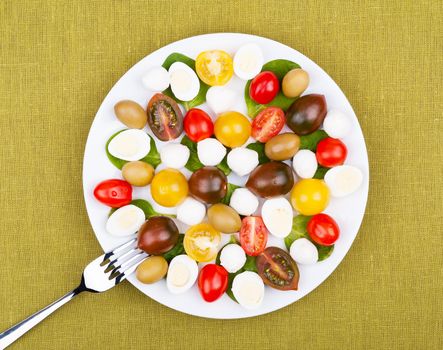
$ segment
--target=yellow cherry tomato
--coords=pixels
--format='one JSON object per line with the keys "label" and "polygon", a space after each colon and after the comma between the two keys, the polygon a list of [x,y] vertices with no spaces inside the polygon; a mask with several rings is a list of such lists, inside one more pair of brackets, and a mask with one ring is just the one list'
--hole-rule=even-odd
{"label": "yellow cherry tomato", "polygon": [[198,262],[205,262],[213,260],[216,256],[218,252],[221,239],[221,234],[208,223],[202,223],[190,227],[185,234],[183,244],[187,255]]}
{"label": "yellow cherry tomato", "polygon": [[223,85],[227,83],[231,78],[233,74],[233,61],[230,55],[224,51],[218,50],[211,50],[202,52],[197,56],[195,65],[197,74],[202,81],[211,86],[219,85]]}
{"label": "yellow cherry tomato", "polygon": [[188,185],[187,181],[185,177],[182,173],[177,170],[173,169],[164,169],[156,174],[153,179],[151,183],[151,194],[154,200],[159,204],[166,207],[173,207],[178,205],[185,199],[188,194]]}
{"label": "yellow cherry tomato", "polygon": [[327,206],[329,202],[329,195],[330,197],[329,189],[323,180],[316,179],[303,179],[294,186],[291,193],[291,203],[294,209],[303,215],[314,215],[323,211]]}
{"label": "yellow cherry tomato", "polygon": [[244,144],[248,139],[251,134],[251,123],[245,116],[240,113],[232,111],[233,112],[226,112],[219,115],[215,122],[214,129],[214,133],[217,139],[224,145],[231,148],[240,146]]}

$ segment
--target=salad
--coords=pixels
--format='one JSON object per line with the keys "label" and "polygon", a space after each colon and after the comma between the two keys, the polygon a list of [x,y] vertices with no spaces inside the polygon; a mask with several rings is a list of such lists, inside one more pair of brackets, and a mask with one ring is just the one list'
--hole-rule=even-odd
{"label": "salad", "polygon": [[[97,200],[110,208],[105,230],[111,235],[120,237],[138,235],[138,248],[150,255],[137,267],[136,276],[141,283],[152,284],[165,278],[167,288],[172,295],[186,292],[196,284],[205,302],[215,302],[225,293],[235,302],[248,310],[260,307],[267,288],[289,291],[298,289],[299,265],[317,264],[331,256],[340,234],[340,227],[333,217],[325,213],[331,197],[340,198],[356,192],[362,183],[363,175],[360,169],[346,163],[348,150],[343,140],[353,130],[352,120],[340,110],[328,109],[325,95],[305,92],[310,84],[310,74],[296,63],[285,59],[278,59],[265,62],[265,56],[258,44],[250,43],[240,47],[233,56],[222,50],[202,51],[195,60],[180,53],[171,53],[159,67],[152,67],[140,79],[150,98],[146,108],[131,100],[118,101],[114,107],[115,116],[125,126],[109,137],[104,151],[112,164],[121,170],[121,178],[104,180],[95,186],[94,195]],[[147,187],[151,198],[133,198],[133,187]],[[230,83],[232,79],[243,81],[244,91],[238,93]],[[155,208],[174,208],[173,214],[161,214]],[[237,108],[239,101],[246,105],[247,115],[240,113]],[[280,239],[285,249],[270,244]]]}

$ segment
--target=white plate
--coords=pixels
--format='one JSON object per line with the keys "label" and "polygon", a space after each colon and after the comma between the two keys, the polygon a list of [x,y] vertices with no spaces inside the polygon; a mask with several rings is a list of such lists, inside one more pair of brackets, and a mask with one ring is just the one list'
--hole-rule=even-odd
{"label": "white plate", "polygon": [[[277,310],[298,300],[319,286],[336,268],[349,250],[356,236],[362,221],[367,200],[369,177],[368,160],[364,139],[356,116],[350,104],[336,83],[314,62],[294,49],[272,40],[256,36],[233,33],[218,33],[192,37],[172,43],[148,55],[128,70],[114,86],[105,98],[96,115],[91,127],[85,149],[83,173],[84,196],[90,221],[98,240],[105,251],[109,250],[120,244],[125,240],[112,237],[105,230],[105,223],[110,209],[94,200],[93,191],[96,184],[103,180],[111,178],[121,178],[121,172],[110,163],[105,153],[105,143],[113,133],[125,127],[114,116],[113,105],[124,98],[136,101],[145,107],[152,94],[141,86],[141,76],[153,66],[160,65],[171,52],[178,52],[194,58],[202,51],[212,49],[222,49],[233,55],[242,44],[256,42],[264,50],[265,62],[279,58],[289,59],[296,62],[309,73],[311,81],[307,93],[320,93],[326,96],[328,109],[336,108],[341,110],[351,117],[354,125],[352,134],[343,139],[348,148],[348,157],[346,163],[359,167],[364,173],[364,182],[361,188],[351,196],[340,199],[332,199],[326,211],[335,218],[341,229],[341,235],[336,244],[333,254],[326,260],[311,266],[299,266],[300,274],[299,290],[282,292],[266,287],[264,302],[260,308],[255,310],[245,310],[225,295],[214,303],[206,303],[200,296],[196,286],[186,293],[179,295],[171,295],[166,288],[164,280],[152,285],[144,285],[138,282],[134,276],[128,277],[128,281],[149,297],[173,309],[193,315],[210,318],[229,319],[256,316]],[[235,109],[247,115],[243,96],[244,83],[234,77],[229,84],[239,90],[239,102]],[[151,199],[148,188],[135,188],[134,197]],[[283,246],[282,242],[271,240],[271,244]],[[161,142],[157,141],[157,146],[161,148]]]}

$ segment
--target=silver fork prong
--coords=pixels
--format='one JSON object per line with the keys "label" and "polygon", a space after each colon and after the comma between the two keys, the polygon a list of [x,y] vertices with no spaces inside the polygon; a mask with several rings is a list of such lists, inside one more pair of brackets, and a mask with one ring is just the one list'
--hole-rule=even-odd
{"label": "silver fork prong", "polygon": [[139,251],[138,253],[130,258],[120,265],[114,268],[109,275],[109,280],[116,279],[116,283],[119,283],[136,270],[139,264],[145,260],[149,256],[145,252]]}
{"label": "silver fork prong", "polygon": [[[136,237],[111,251],[108,252],[103,255],[103,259],[101,265],[101,266],[110,265],[114,263],[121,256],[135,249],[137,238]],[[115,259],[111,260],[111,259],[115,257]]]}
{"label": "silver fork prong", "polygon": [[131,250],[130,250],[121,255],[120,256],[109,263],[105,270],[105,272],[109,272],[110,269],[114,269],[120,266],[126,261],[132,258],[133,256],[138,254],[142,252],[140,249],[136,248]]}

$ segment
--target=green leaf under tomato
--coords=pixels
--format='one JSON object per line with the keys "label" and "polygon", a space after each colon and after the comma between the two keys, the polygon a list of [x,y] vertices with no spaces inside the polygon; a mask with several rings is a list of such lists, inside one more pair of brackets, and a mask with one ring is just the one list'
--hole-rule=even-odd
{"label": "green leaf under tomato", "polygon": [[[151,204],[151,203],[143,199],[133,199],[130,204],[132,204],[143,210],[143,211],[145,215],[145,219],[148,219],[154,216],[165,216],[169,217],[174,218],[177,216],[173,214],[163,214],[156,211],[155,210]],[[109,216],[117,210],[119,208],[112,208],[110,211]]]}
{"label": "green leaf under tomato", "polygon": [[221,201],[220,203],[227,205],[229,205],[230,201],[230,200],[235,189],[242,187],[234,184],[228,183],[227,186],[227,192],[225,196]]}
{"label": "green leaf under tomato", "polygon": [[167,252],[163,254],[163,256],[168,263],[175,257],[179,255],[186,254],[185,251],[183,243],[184,238],[184,234],[180,234],[178,237],[178,240],[176,244],[172,249]]}
{"label": "green leaf under tomato", "polygon": [[[155,168],[161,163],[160,156],[155,143],[154,139],[150,135],[150,151],[145,157],[139,160],[147,163],[151,165]],[[129,129],[125,129],[117,132],[110,137],[107,142],[105,148],[107,156],[111,163],[116,167],[121,170],[128,161],[118,158],[112,155],[108,150],[108,146],[112,139],[122,132]]]}
{"label": "green leaf under tomato", "polygon": [[306,149],[310,150],[314,152],[316,151],[317,145],[321,140],[329,136],[327,134],[324,130],[317,130],[312,133],[307,135],[300,136],[300,149]]}
{"label": "green leaf under tomato", "polygon": [[297,215],[293,219],[293,224],[292,229],[289,235],[284,238],[285,245],[288,250],[294,241],[300,238],[305,238],[311,241],[317,248],[318,252],[318,257],[319,255],[318,261],[322,261],[328,258],[332,253],[334,249],[334,246],[323,246],[313,242],[309,235],[307,231],[307,225],[312,216]]}
{"label": "green leaf under tomato", "polygon": [[256,151],[258,154],[259,164],[261,164],[269,162],[270,160],[266,155],[264,150],[265,148],[265,144],[257,141],[248,145],[247,146],[246,148]]}
{"label": "green leaf under tomato", "polygon": [[[175,99],[178,102],[182,104],[185,108],[187,110],[202,104],[206,101],[206,94],[210,86],[206,84],[200,80],[200,88],[198,93],[196,97],[190,101],[182,101],[176,98],[172,91],[170,87],[163,91],[163,94]],[[180,62],[184,63],[188,66],[195,71],[195,61],[191,58],[182,54],[178,53],[172,53],[167,57],[162,65],[165,69],[169,70],[170,66],[175,62]]]}
{"label": "green leaf under tomato", "polygon": [[324,177],[327,171],[331,169],[329,168],[323,167],[319,165],[313,177],[315,179],[324,179]]}
{"label": "green leaf under tomato", "polygon": [[[280,91],[274,99],[269,103],[265,105],[259,104],[252,100],[250,96],[249,91],[251,80],[250,80],[245,84],[244,96],[247,107],[248,115],[253,118],[261,111],[268,106],[272,106],[279,107],[285,111],[289,108],[292,103],[297,99],[295,98],[288,98]],[[283,78],[290,70],[295,69],[301,67],[296,63],[288,60],[282,59],[279,59],[268,62],[263,66],[261,71],[272,71],[278,78],[280,82]]]}

